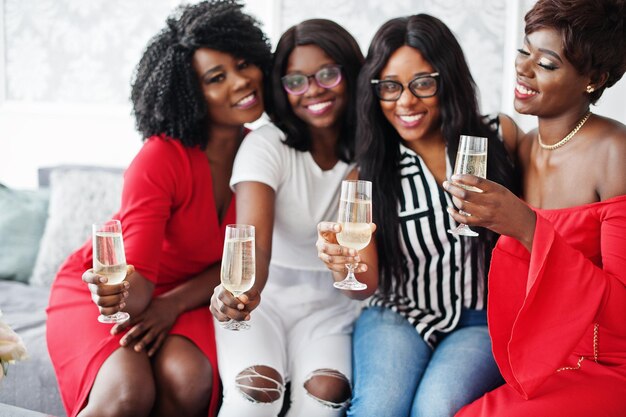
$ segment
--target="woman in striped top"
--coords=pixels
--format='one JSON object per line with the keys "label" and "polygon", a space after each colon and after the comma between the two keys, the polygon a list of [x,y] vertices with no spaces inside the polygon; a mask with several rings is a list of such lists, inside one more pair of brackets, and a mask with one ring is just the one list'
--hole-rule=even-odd
{"label": "woman in striped top", "polygon": [[373,216],[378,229],[371,244],[357,255],[353,250],[337,246],[335,235],[341,228],[336,222],[319,224],[318,255],[334,273],[336,280],[343,279],[345,262],[359,262],[359,280],[367,284],[369,289],[359,292],[346,292],[347,296],[367,300],[365,308],[356,323],[353,339],[354,385],[352,403],[347,415],[360,416],[409,416],[450,417],[460,408],[503,382],[492,356],[486,320],[486,272],[490,250],[497,236],[487,230],[479,230],[480,238],[455,237],[447,232],[455,223],[445,209],[453,204],[441,183],[451,176],[460,134],[489,137],[488,178],[516,191],[514,165],[505,148],[510,143],[512,152],[519,131],[516,125],[507,117],[484,118],[479,114],[475,86],[459,44],[445,24],[432,16],[421,14],[391,20],[384,24],[374,37],[359,79],[357,160],[360,178],[373,181]]}

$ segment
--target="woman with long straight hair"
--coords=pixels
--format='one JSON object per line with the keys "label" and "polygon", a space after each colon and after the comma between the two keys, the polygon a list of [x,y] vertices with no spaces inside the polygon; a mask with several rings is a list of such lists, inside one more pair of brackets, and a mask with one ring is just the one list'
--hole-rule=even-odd
{"label": "woman with long straight hair", "polygon": [[453,203],[442,187],[443,181],[451,176],[461,134],[488,137],[487,177],[515,190],[514,164],[505,148],[514,149],[519,129],[505,116],[484,117],[479,112],[476,88],[459,44],[445,24],[432,16],[421,14],[389,20],[375,34],[359,79],[357,146],[358,177],[373,182],[373,215],[377,228],[370,246],[357,254],[336,244],[336,235],[341,227],[335,223],[321,223],[318,244],[319,256],[340,280],[345,273],[344,263],[359,261],[359,280],[367,284],[367,290],[347,294],[352,297],[369,300],[356,323],[353,339],[354,392],[348,416],[409,416],[450,417],[461,407],[503,382],[492,356],[486,320],[486,275],[490,250],[497,236],[485,230],[479,230],[480,237],[458,237],[448,233],[456,224],[446,209]]}

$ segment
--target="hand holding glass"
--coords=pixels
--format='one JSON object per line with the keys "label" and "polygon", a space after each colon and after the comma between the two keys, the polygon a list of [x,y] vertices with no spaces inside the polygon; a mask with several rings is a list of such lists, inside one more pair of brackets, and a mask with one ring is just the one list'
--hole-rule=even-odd
{"label": "hand holding glass", "polygon": [[[239,224],[227,225],[226,230],[223,254],[221,266],[221,282],[224,288],[229,291],[236,297],[251,289],[255,281],[255,226]],[[232,319],[222,325],[223,328],[231,330],[243,330],[251,328],[248,323]]]}
{"label": "hand holding glass", "polygon": [[[465,136],[461,136],[455,164],[454,174],[471,174],[482,178],[486,178],[487,164],[487,138],[481,137]],[[456,228],[448,230],[450,234],[474,237],[479,235],[465,224],[459,224]],[[483,191],[475,187],[454,183],[458,186],[474,192],[481,192]],[[467,216],[471,215],[460,210],[460,213]]]}
{"label": "hand holding glass", "polygon": [[[93,272],[106,277],[108,282],[104,285],[120,284],[126,277],[127,269],[123,241],[121,224],[119,220],[110,220],[104,223],[92,224],[93,248]],[[97,320],[103,323],[118,323],[123,322],[129,319],[130,315],[122,310],[112,315],[100,315]]]}
{"label": "hand holding glass", "polygon": [[[339,210],[338,221],[342,227],[342,231],[336,235],[338,243],[342,246],[354,249],[358,251],[364,249],[369,243],[371,239],[372,207],[372,184],[370,181],[354,180],[344,180],[342,184]],[[367,288],[367,285],[358,281],[355,277],[354,270],[358,264],[346,264],[348,271],[346,278],[339,282],[333,284],[335,288],[346,290],[362,290]]]}

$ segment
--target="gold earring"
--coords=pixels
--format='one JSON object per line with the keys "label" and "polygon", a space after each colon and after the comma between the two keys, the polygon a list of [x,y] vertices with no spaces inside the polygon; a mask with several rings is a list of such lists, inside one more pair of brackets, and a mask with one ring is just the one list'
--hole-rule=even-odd
{"label": "gold earring", "polygon": [[586,88],[586,92],[590,94],[595,91],[594,87],[593,87],[590,85],[589,84]]}

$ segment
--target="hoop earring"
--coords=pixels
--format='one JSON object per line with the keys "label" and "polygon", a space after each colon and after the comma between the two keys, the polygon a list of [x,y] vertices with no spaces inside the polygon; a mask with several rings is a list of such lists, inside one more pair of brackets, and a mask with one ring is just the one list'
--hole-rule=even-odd
{"label": "hoop earring", "polygon": [[586,88],[586,92],[590,94],[595,91],[594,87],[593,87],[590,85],[589,84]]}

